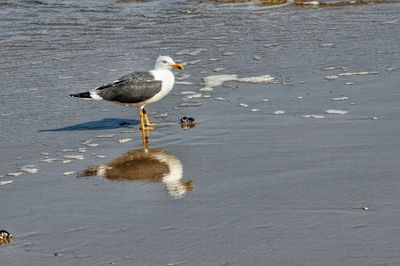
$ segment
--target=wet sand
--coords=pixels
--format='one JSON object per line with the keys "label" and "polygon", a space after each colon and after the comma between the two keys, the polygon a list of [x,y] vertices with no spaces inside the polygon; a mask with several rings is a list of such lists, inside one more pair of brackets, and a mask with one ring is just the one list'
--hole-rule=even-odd
{"label": "wet sand", "polygon": [[[399,4],[356,5],[337,8],[308,8],[291,5],[275,8],[267,8],[249,4],[223,4],[174,1],[105,1],[66,1],[61,4],[55,1],[10,1],[0,6],[0,146],[0,195],[1,209],[0,228],[13,234],[12,242],[0,246],[1,264],[8,265],[394,265],[400,264],[397,227],[400,216],[399,208],[398,177],[400,117],[398,113],[400,56]],[[67,98],[68,93],[90,89],[134,70],[151,68],[157,54],[168,54],[178,61],[186,63],[185,71],[176,74],[180,82],[169,96],[148,108],[151,118],[159,124],[148,138],[153,157],[143,156],[137,111],[108,103]],[[128,155],[155,170],[156,178],[149,179],[146,172],[139,177],[123,171],[124,180],[112,180],[96,170],[97,176],[83,176],[83,171],[105,165],[126,164]],[[184,194],[172,194],[164,173],[180,167],[182,185],[192,181]],[[204,83],[204,78],[216,75],[238,75],[235,79],[221,83]],[[196,118],[196,127],[183,131],[178,122],[184,116]],[[247,78],[269,75],[274,79],[266,83]]]}

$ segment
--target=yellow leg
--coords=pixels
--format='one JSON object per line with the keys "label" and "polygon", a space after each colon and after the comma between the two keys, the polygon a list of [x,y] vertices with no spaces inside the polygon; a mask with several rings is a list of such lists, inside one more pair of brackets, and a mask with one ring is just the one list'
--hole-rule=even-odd
{"label": "yellow leg", "polygon": [[142,142],[144,150],[147,151],[148,147],[149,139],[149,131],[145,129],[142,128],[141,130],[142,136]]}
{"label": "yellow leg", "polygon": [[157,125],[155,123],[151,124],[153,123],[150,123],[146,110],[145,111],[143,107],[143,113],[146,124],[146,129],[150,130],[155,129],[151,126]]}
{"label": "yellow leg", "polygon": [[144,130],[144,115],[141,107],[139,114],[140,118],[140,129]]}

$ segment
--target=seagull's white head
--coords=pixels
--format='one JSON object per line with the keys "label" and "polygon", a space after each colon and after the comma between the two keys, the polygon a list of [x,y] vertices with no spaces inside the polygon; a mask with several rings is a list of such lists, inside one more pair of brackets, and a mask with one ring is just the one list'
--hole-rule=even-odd
{"label": "seagull's white head", "polygon": [[177,69],[183,69],[183,65],[178,63],[175,63],[173,59],[171,57],[167,56],[161,56],[161,55],[156,59],[155,66],[155,70],[160,70],[164,69],[168,70]]}

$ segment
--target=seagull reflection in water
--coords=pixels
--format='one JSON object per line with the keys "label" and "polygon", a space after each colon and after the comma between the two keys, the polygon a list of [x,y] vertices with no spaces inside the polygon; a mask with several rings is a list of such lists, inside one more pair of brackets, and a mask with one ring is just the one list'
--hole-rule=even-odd
{"label": "seagull reflection in water", "polygon": [[192,181],[186,181],[182,180],[183,172],[183,166],[179,159],[169,153],[159,149],[148,149],[146,144],[144,148],[131,151],[105,164],[90,167],[79,174],[79,176],[100,176],[113,181],[139,181],[153,183],[163,183],[168,194],[174,198],[180,198],[188,191],[193,190],[193,185]]}

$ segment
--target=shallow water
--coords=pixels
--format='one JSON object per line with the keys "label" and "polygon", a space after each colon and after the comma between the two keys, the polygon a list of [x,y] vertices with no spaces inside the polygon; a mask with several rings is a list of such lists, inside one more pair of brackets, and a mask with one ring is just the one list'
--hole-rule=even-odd
{"label": "shallow water", "polygon": [[[8,1],[0,5],[0,177],[0,181],[14,181],[0,186],[0,201],[3,209],[0,226],[14,235],[12,242],[0,247],[1,261],[7,265],[75,265],[266,265],[351,265],[399,264],[397,222],[400,215],[398,185],[399,138],[398,93],[400,62],[399,4],[358,5],[336,8],[307,8],[290,5],[268,9],[255,5],[216,4],[208,1],[101,1]],[[169,194],[164,183],[114,181],[99,177],[76,177],[83,171],[124,159],[126,154],[143,154],[137,110],[106,103],[68,98],[67,94],[93,88],[134,70],[151,68],[155,58],[160,52],[186,64],[183,74],[185,84],[177,85],[168,97],[146,109],[159,126],[149,135],[149,148],[168,154],[182,165],[181,181],[193,181],[193,190],[176,199]],[[231,81],[215,84],[204,92],[204,78],[217,75],[234,75],[241,78],[269,75],[275,78],[268,84]],[[179,122],[183,116],[196,118],[196,127],[182,131]],[[186,98],[200,92],[202,97]],[[325,80],[326,76],[338,76],[332,80]],[[342,115],[326,110],[347,112]]]}

